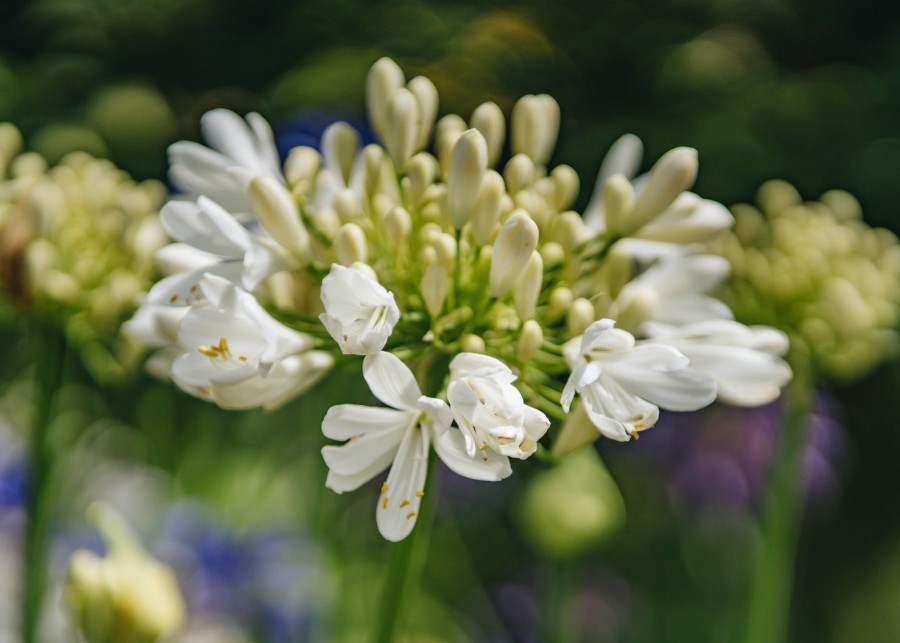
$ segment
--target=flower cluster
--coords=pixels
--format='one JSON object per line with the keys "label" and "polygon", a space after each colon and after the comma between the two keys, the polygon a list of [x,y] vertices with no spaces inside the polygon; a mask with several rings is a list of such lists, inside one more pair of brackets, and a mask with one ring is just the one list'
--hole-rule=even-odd
{"label": "flower cluster", "polygon": [[422,500],[431,449],[452,471],[478,480],[499,480],[511,474],[509,459],[534,455],[553,420],[562,422],[571,409],[590,421],[592,435],[627,441],[656,422],[660,408],[693,411],[720,398],[748,406],[774,399],[791,374],[778,355],[786,349],[786,338],[769,328],[748,328],[734,321],[729,308],[706,294],[728,276],[726,262],[697,252],[697,246],[733,223],[728,210],[689,191],[697,171],[696,151],[682,147],[665,154],[646,175],[634,177],[641,160],[641,142],[631,135],[618,140],[604,161],[593,197],[583,216],[572,210],[580,179],[570,166],[549,166],[560,123],[559,105],[548,95],[526,95],[513,106],[509,124],[497,104],[483,103],[466,119],[452,113],[439,119],[437,88],[424,76],[407,80],[395,62],[382,58],[371,68],[366,87],[369,116],[380,144],[361,145],[359,133],[343,122],[324,131],[320,150],[300,146],[280,164],[269,125],[257,114],[241,117],[221,109],[206,114],[200,124],[209,146],[184,141],[171,147],[171,181],[185,193],[162,208],[161,221],[175,242],[158,253],[167,277],[155,285],[131,326],[160,349],[154,363],[184,389],[229,408],[271,407],[308,388],[346,355],[363,355],[363,374],[374,395],[389,408],[342,404],[331,409],[322,424],[326,436],[346,443],[323,449],[330,472],[326,485],[338,492],[354,490],[390,466],[377,507],[378,528],[387,539],[400,540],[412,530]]}
{"label": "flower cluster", "polygon": [[725,257],[733,266],[733,274],[723,295],[741,319],[771,325],[789,333],[794,348],[805,352],[818,372],[837,379],[849,379],[860,376],[897,352],[898,344],[896,329],[900,299],[900,246],[895,235],[884,228],[871,228],[861,220],[861,207],[853,196],[841,190],[826,191],[817,202],[803,202],[796,190],[785,181],[773,180],[763,185],[758,192],[759,209],[745,203],[733,207],[736,224],[733,231],[712,243],[711,249]]}
{"label": "flower cluster", "polygon": [[166,193],[161,183],[155,181],[135,182],[110,162],[81,153],[72,153],[50,170],[44,158],[33,152],[21,153],[21,135],[12,124],[0,124],[0,281],[8,298],[64,328],[71,342],[82,349],[86,364],[99,379],[105,377],[116,364],[104,349],[101,339],[113,335],[121,322],[134,311],[139,295],[147,290],[155,279],[154,252],[167,241],[157,215]]}

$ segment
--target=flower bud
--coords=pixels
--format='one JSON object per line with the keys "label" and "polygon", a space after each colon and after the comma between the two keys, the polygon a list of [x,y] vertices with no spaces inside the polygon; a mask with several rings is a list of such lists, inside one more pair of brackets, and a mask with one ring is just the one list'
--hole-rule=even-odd
{"label": "flower bud", "polygon": [[433,245],[437,253],[438,259],[444,266],[450,268],[454,265],[458,251],[456,239],[450,235],[442,232],[437,235],[433,242]]}
{"label": "flower bud", "polygon": [[625,226],[625,232],[630,233],[639,229],[656,217],[672,203],[678,195],[690,188],[695,181],[698,165],[696,149],[680,147],[669,151],[660,158],[651,170],[646,184],[636,199]]}
{"label": "flower bud", "polygon": [[366,86],[366,99],[369,115],[376,132],[382,140],[386,139],[386,131],[388,127],[388,104],[394,93],[402,87],[405,80],[403,72],[397,64],[389,58],[383,57],[372,66],[367,77]]}
{"label": "flower bud", "polygon": [[555,167],[551,173],[551,177],[556,188],[555,201],[554,205],[558,211],[563,211],[571,207],[577,197],[580,185],[579,177],[573,168],[567,165],[560,165]]}
{"label": "flower bud", "polygon": [[570,289],[564,286],[559,286],[552,291],[550,297],[549,304],[551,316],[554,320],[564,316],[571,306],[574,299],[574,295]]}
{"label": "flower bud", "polygon": [[426,190],[433,184],[439,168],[438,168],[436,159],[428,153],[420,152],[411,158],[408,168],[407,177],[409,181],[407,195],[411,203],[417,205],[422,202],[426,194]]}
{"label": "flower bud", "polygon": [[510,159],[505,166],[503,174],[508,192],[513,195],[532,184],[535,174],[535,165],[532,159],[523,154],[517,154]]}
{"label": "flower bud", "polygon": [[249,182],[248,191],[251,205],[260,223],[273,239],[299,259],[304,260],[308,258],[309,250],[309,235],[301,220],[296,206],[290,194],[277,180],[267,176],[256,176]]}
{"label": "flower bud", "polygon": [[489,170],[485,173],[474,209],[471,224],[472,237],[475,245],[482,246],[489,242],[492,236],[499,217],[502,204],[502,200],[505,195],[505,186],[502,178],[495,170]]}
{"label": "flower bud", "polygon": [[525,266],[523,271],[516,280],[513,291],[513,300],[518,315],[521,320],[530,320],[534,315],[536,304],[543,285],[543,262],[540,252],[534,251]]}
{"label": "flower bud", "polygon": [[540,252],[545,266],[549,268],[562,264],[565,259],[565,253],[562,247],[557,243],[552,241],[541,245]]}
{"label": "flower bud", "polygon": [[581,217],[577,213],[569,211],[558,214],[552,221],[551,235],[552,239],[560,245],[566,255],[572,257],[577,246],[588,237],[589,233]]}
{"label": "flower bud", "polygon": [[403,173],[407,162],[415,150],[416,142],[419,131],[418,123],[420,116],[418,102],[413,94],[405,88],[400,88],[394,94],[387,105],[386,120],[386,129],[384,137],[384,142],[398,172]]}
{"label": "flower bud", "polygon": [[463,336],[460,343],[460,347],[463,352],[482,354],[486,354],[486,346],[483,338],[478,335],[469,333]]}
{"label": "flower bud", "polygon": [[431,80],[422,76],[417,76],[410,81],[407,86],[410,91],[416,98],[418,102],[420,119],[415,146],[416,150],[424,149],[427,145],[438,109],[439,98],[437,90]]}
{"label": "flower bud", "polygon": [[337,263],[343,266],[349,266],[355,262],[360,262],[365,263],[368,258],[368,250],[366,237],[363,231],[357,224],[351,223],[345,223],[338,231],[334,241],[334,247]]}
{"label": "flower bud", "polygon": [[582,334],[595,320],[596,313],[593,306],[590,301],[584,298],[577,298],[572,303],[568,311],[567,324],[568,333],[572,337],[576,337]]}
{"label": "flower bud", "polygon": [[338,121],[332,124],[324,132],[321,139],[321,148],[326,168],[339,178],[343,185],[348,185],[355,160],[360,147],[360,137],[356,130],[347,123]]}
{"label": "flower bud", "polygon": [[472,215],[472,210],[482,184],[487,164],[487,148],[484,138],[478,130],[470,129],[459,135],[453,149],[447,179],[447,204],[451,222],[457,230],[462,228]]}
{"label": "flower bud", "polygon": [[518,100],[513,109],[511,120],[511,141],[513,154],[525,154],[531,158],[536,165],[542,166],[546,164],[555,145],[558,134],[560,114],[558,105],[554,99],[547,94],[535,95],[527,95]]}
{"label": "flower bud", "polygon": [[347,187],[338,191],[334,196],[332,206],[335,212],[343,223],[350,222],[360,218],[363,213],[362,206],[356,193]]}
{"label": "flower bud", "polygon": [[537,352],[541,347],[544,337],[541,326],[533,319],[528,319],[523,325],[517,343],[517,356],[520,362],[527,363]]}
{"label": "flower bud", "polygon": [[626,218],[634,203],[634,189],[630,181],[619,173],[608,178],[603,193],[603,199],[606,227],[608,234],[615,236],[620,234]]}
{"label": "flower bud", "polygon": [[385,228],[389,236],[394,242],[399,244],[404,242],[407,238],[411,229],[411,218],[408,212],[404,209],[398,206],[390,210],[385,217]]}
{"label": "flower bud", "polygon": [[436,127],[435,146],[438,153],[438,158],[443,176],[448,175],[453,150],[457,139],[467,128],[465,121],[456,114],[450,114],[441,118],[438,122]]}
{"label": "flower bud", "polygon": [[488,167],[493,167],[499,159],[502,150],[505,137],[505,120],[501,109],[494,102],[485,102],[475,109],[470,119],[472,127],[481,132],[485,139],[487,146],[487,160]]}
{"label": "flower bud", "polygon": [[448,274],[446,269],[439,264],[433,263],[427,268],[421,280],[420,287],[424,302],[427,310],[432,317],[440,316],[447,293],[448,287]]}
{"label": "flower bud", "polygon": [[537,226],[524,210],[516,210],[501,228],[494,243],[490,272],[490,294],[495,297],[501,297],[508,292],[530,258],[537,245],[539,235],[539,231]]}

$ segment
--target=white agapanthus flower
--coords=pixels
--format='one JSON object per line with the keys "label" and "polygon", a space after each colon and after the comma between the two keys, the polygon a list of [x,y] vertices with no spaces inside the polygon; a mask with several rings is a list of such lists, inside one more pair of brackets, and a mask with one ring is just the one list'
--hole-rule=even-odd
{"label": "white agapanthus flower", "polygon": [[671,346],[687,357],[692,367],[714,378],[718,385],[718,397],[721,401],[740,406],[757,406],[771,402],[778,397],[782,388],[791,380],[792,372],[787,363],[779,357],[787,351],[788,341],[784,333],[768,327],[748,327],[736,321],[725,319],[709,319],[678,326],[653,322],[644,325],[644,329],[651,342]]}
{"label": "white agapanthus flower", "polygon": [[590,325],[582,337],[571,340],[565,347],[565,354],[572,371],[563,391],[561,402],[563,410],[568,411],[576,393],[580,396],[590,419],[604,436],[625,442],[656,423],[660,408],[676,411],[688,411],[702,408],[715,401],[717,388],[715,380],[690,366],[688,358],[670,346],[655,344],[636,345],[634,337],[628,332],[615,328],[614,320],[604,319]]}
{"label": "white agapanthus flower", "polygon": [[517,377],[506,364],[489,356],[472,353],[460,353],[450,362],[450,381],[446,392],[451,410],[463,434],[467,451],[473,459],[479,451],[491,449],[507,457],[525,459],[535,452],[538,440],[545,434],[551,423],[545,414],[525,404],[522,394],[513,384]]}
{"label": "white agapanthus flower", "polygon": [[322,281],[321,298],[326,312],[320,315],[320,320],[345,354],[367,355],[379,352],[384,346],[400,316],[393,294],[388,291],[369,274],[355,268],[333,264],[330,272]]}
{"label": "white agapanthus flower", "polygon": [[390,465],[390,473],[382,487],[376,510],[376,519],[379,531],[387,540],[398,541],[406,537],[414,527],[425,490],[430,449],[433,445],[438,456],[450,469],[463,476],[478,480],[496,481],[507,477],[511,472],[507,458],[489,450],[474,458],[468,456],[461,431],[451,428],[452,416],[446,402],[423,395],[410,370],[400,359],[389,353],[382,352],[366,356],[363,363],[363,374],[373,394],[389,408],[344,404],[331,407],[323,422],[323,432],[328,438],[348,441],[343,446],[325,446],[321,452],[329,468],[326,486],[339,493],[356,490]]}
{"label": "white agapanthus flower", "polygon": [[256,407],[273,408],[309,388],[328,372],[333,363],[333,357],[327,352],[313,350],[313,339],[309,336],[289,329],[270,316],[253,296],[220,277],[208,274],[199,281],[199,299],[183,317],[178,328],[177,341],[184,352],[172,364],[172,379],[184,390],[213,401],[224,408],[241,409]]}

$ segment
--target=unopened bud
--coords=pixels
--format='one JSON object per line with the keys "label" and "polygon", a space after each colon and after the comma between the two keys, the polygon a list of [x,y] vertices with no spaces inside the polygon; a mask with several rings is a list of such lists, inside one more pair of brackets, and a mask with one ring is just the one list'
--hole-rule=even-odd
{"label": "unopened bud", "polygon": [[408,168],[406,177],[409,181],[407,195],[411,203],[417,205],[422,203],[426,194],[426,190],[432,185],[439,169],[435,158],[429,154],[421,152],[411,158]]}
{"label": "unopened bud", "polygon": [[513,290],[513,302],[520,320],[528,320],[534,316],[536,304],[543,285],[543,262],[540,252],[534,251],[525,266],[523,271],[516,280]]}
{"label": "unopened bud", "polygon": [[335,122],[324,131],[321,141],[321,148],[326,168],[333,173],[336,177],[340,178],[343,185],[349,185],[351,173],[360,147],[360,137],[356,130],[346,122]]}
{"label": "unopened bud", "polygon": [[537,245],[539,234],[538,227],[524,210],[518,210],[510,216],[501,228],[493,245],[493,253],[490,272],[490,294],[495,297],[501,297],[508,292],[530,258]]}
{"label": "unopened bud", "polygon": [[457,139],[467,128],[465,121],[456,114],[451,114],[441,118],[438,122],[436,127],[435,144],[441,169],[442,175],[448,175],[453,150]]}
{"label": "unopened bud", "polygon": [[610,177],[606,182],[603,194],[603,201],[606,225],[606,230],[609,235],[616,236],[620,234],[627,217],[634,204],[634,188],[630,181],[626,179],[624,175],[617,174]]}
{"label": "unopened bud", "polygon": [[401,243],[405,241],[411,230],[411,218],[408,212],[404,209],[398,206],[389,211],[385,217],[385,227],[391,240],[397,243]]}
{"label": "unopened bud", "polygon": [[646,184],[636,199],[628,220],[625,225],[625,232],[629,233],[638,230],[657,216],[671,204],[679,194],[689,189],[694,183],[698,168],[697,153],[694,148],[680,147],[669,151],[660,158],[651,170]]}
{"label": "unopened bud", "polygon": [[448,268],[454,265],[458,251],[456,238],[446,233],[441,233],[433,240],[433,245],[437,253],[438,261]]}
{"label": "unopened bud", "polygon": [[391,59],[385,57],[380,59],[372,66],[367,77],[366,86],[367,106],[370,118],[379,137],[385,140],[388,127],[388,104],[394,93],[402,87],[405,81],[404,74],[398,65]]}
{"label": "unopened bud", "polygon": [[552,291],[550,297],[549,304],[551,316],[554,320],[564,316],[571,306],[574,299],[574,295],[570,289],[564,286],[559,286]]}
{"label": "unopened bud", "polygon": [[427,310],[432,317],[436,317],[441,313],[448,289],[448,274],[445,268],[437,263],[432,263],[425,271],[420,284],[421,293]]}
{"label": "unopened bud", "polygon": [[345,223],[338,231],[334,241],[334,247],[337,263],[344,266],[349,266],[355,262],[360,262],[365,263],[368,258],[368,249],[365,234],[361,228],[356,224],[352,223]]}
{"label": "unopened bud", "polygon": [[294,187],[304,182],[308,185],[315,185],[316,176],[321,166],[322,158],[318,151],[310,147],[304,146],[300,146],[292,149],[285,162],[284,167],[285,176],[287,181],[290,186]]}
{"label": "unopened bud", "polygon": [[589,233],[580,215],[572,211],[559,214],[553,220],[551,228],[551,236],[561,247],[567,256],[571,256],[579,244],[586,239]]}
{"label": "unopened bud", "polygon": [[553,98],[545,94],[523,96],[514,106],[511,118],[511,141],[513,154],[523,153],[530,157],[536,165],[542,166],[546,164],[555,145],[558,134],[560,117],[559,106]]}
{"label": "unopened bud", "polygon": [[540,349],[543,342],[544,336],[541,326],[534,319],[528,319],[523,325],[517,343],[517,356],[520,362],[527,363],[537,352]]}
{"label": "unopened bud", "polygon": [[481,354],[485,354],[486,350],[486,346],[483,338],[477,335],[469,333],[469,334],[464,335],[460,343],[460,347],[464,353],[465,352]]}
{"label": "unopened bud", "polygon": [[474,208],[474,212],[471,222],[471,228],[473,241],[478,246],[482,246],[490,241],[499,218],[502,205],[502,200],[505,195],[505,186],[502,178],[495,170],[488,170],[485,174]]}
{"label": "unopened bud", "polygon": [[447,179],[447,203],[451,222],[457,230],[462,228],[468,221],[472,214],[472,210],[481,188],[487,165],[487,149],[484,137],[478,130],[471,129],[462,133],[456,141],[452,154]]}
{"label": "unopened bud", "polygon": [[259,222],[269,235],[299,259],[304,260],[308,258],[309,250],[309,235],[301,220],[296,206],[292,198],[283,185],[273,178],[266,176],[256,176],[249,182],[248,191],[251,206]]}
{"label": "unopened bud", "polygon": [[562,263],[565,259],[565,253],[562,247],[557,242],[549,242],[542,245],[540,249],[544,264],[548,268],[556,266]]}
{"label": "unopened bud", "polygon": [[579,192],[580,182],[578,175],[573,168],[567,165],[559,165],[553,169],[550,175],[556,187],[556,197],[555,206],[557,210],[561,211],[571,208]]}
{"label": "unopened bud", "polygon": [[517,154],[508,161],[504,169],[504,178],[509,193],[513,195],[532,184],[535,174],[535,165],[532,159],[524,154]]}
{"label": "unopened bud", "polygon": [[416,98],[418,102],[420,119],[416,140],[415,149],[420,150],[427,145],[438,109],[439,98],[437,90],[431,80],[421,76],[417,76],[410,81],[407,86],[410,91]]}
{"label": "unopened bud", "polygon": [[586,329],[595,321],[595,311],[593,306],[590,301],[584,298],[577,298],[572,303],[569,309],[567,319],[567,329],[570,336],[575,337],[583,334]]}
{"label": "unopened bud", "polygon": [[394,94],[388,103],[386,117],[386,129],[384,137],[385,146],[394,162],[398,174],[403,172],[407,162],[415,150],[416,142],[419,132],[418,122],[420,117],[418,101],[410,91],[404,88],[400,88]]}
{"label": "unopened bud", "polygon": [[485,102],[475,109],[471,118],[471,126],[481,132],[485,139],[487,146],[488,167],[493,167],[499,159],[505,138],[505,120],[501,109],[494,102]]}
{"label": "unopened bud", "polygon": [[348,188],[344,188],[336,193],[334,197],[332,207],[340,219],[344,223],[353,221],[361,217],[362,213],[362,206],[356,193]]}

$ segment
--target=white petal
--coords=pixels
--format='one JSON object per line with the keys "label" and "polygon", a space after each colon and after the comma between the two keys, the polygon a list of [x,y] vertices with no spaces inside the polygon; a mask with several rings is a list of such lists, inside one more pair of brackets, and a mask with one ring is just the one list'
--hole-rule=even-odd
{"label": "white petal", "polygon": [[376,520],[378,528],[383,537],[390,541],[396,542],[405,538],[412,530],[415,525],[425,485],[428,467],[429,441],[428,433],[418,428],[407,429],[401,442],[387,479],[385,489],[378,501],[376,512]]}
{"label": "white petal", "polygon": [[403,410],[417,410],[417,401],[421,395],[421,391],[411,371],[401,360],[392,354],[385,352],[382,352],[365,356],[363,363],[363,374],[373,394],[386,405]]}
{"label": "white petal", "polygon": [[479,450],[473,458],[467,452],[464,436],[458,431],[452,429],[434,439],[434,448],[437,454],[447,467],[459,475],[475,480],[492,481],[499,481],[509,476],[512,472],[508,458],[491,449]]}
{"label": "white petal", "polygon": [[393,428],[403,428],[409,426],[412,417],[410,412],[387,408],[350,404],[342,404],[331,407],[324,418],[322,425],[323,434],[330,439],[339,440],[347,440],[370,432]]}
{"label": "white petal", "polygon": [[181,306],[190,305],[198,302],[198,297],[201,293],[199,284],[203,276],[209,274],[218,276],[236,283],[240,278],[241,266],[240,262],[232,261],[227,261],[195,270],[172,275],[158,282],[152,287],[147,297],[147,302],[170,306]]}
{"label": "white petal", "polygon": [[668,346],[658,345],[641,345],[630,351],[627,358],[606,365],[606,372],[627,390],[665,409],[677,411],[697,410],[710,404],[715,400],[717,388],[714,378],[686,366],[688,359],[678,351]]}

